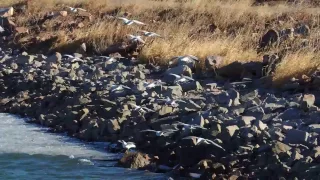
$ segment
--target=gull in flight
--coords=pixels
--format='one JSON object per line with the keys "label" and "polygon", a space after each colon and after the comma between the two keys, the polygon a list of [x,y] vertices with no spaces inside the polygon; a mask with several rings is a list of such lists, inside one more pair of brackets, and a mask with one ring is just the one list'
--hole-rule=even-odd
{"label": "gull in flight", "polygon": [[123,20],[124,24],[127,25],[132,25],[134,23],[140,25],[145,25],[145,23],[135,20],[130,20],[126,18],[122,17],[119,17],[117,18]]}
{"label": "gull in flight", "polygon": [[160,80],[157,81],[149,83],[145,82],[144,83],[144,87],[148,89],[149,89],[162,85],[160,84],[164,84],[165,83]]}
{"label": "gull in flight", "polygon": [[181,76],[176,74],[170,73],[169,75],[175,76],[176,78],[174,82],[176,84],[182,82],[193,81],[195,80],[187,76],[182,76],[184,75]]}
{"label": "gull in flight", "polygon": [[131,88],[127,86],[121,85],[112,85],[111,88],[111,92],[117,91],[121,91],[126,89],[130,90]]}
{"label": "gull in flight", "polygon": [[131,41],[135,42],[139,42],[144,44],[146,42],[140,37],[142,36],[135,36],[130,34],[128,35],[127,35]]}
{"label": "gull in flight", "polygon": [[177,107],[179,104],[177,102],[187,103],[185,101],[181,100],[176,100],[170,99],[170,97],[165,98],[167,99],[158,99],[158,101],[165,101],[165,104],[175,107]]}
{"label": "gull in flight", "polygon": [[174,61],[177,61],[189,63],[196,62],[200,62],[198,58],[192,55],[187,55],[185,56],[180,56],[174,57],[170,60],[169,64],[173,64]]}
{"label": "gull in flight", "polygon": [[134,108],[135,111],[144,112],[142,113],[150,112],[154,112],[154,111],[148,108],[139,106],[132,103],[128,103]]}
{"label": "gull in flight", "polygon": [[126,142],[123,140],[119,140],[119,141],[122,145],[123,148],[127,150],[133,149],[137,147],[136,146],[133,142]]}
{"label": "gull in flight", "polygon": [[67,7],[71,12],[75,13],[79,11],[87,11],[87,10],[80,8],[76,8],[68,6]]}
{"label": "gull in flight", "polygon": [[162,37],[158,34],[153,32],[150,32],[142,30],[143,31],[139,31],[142,32],[144,36],[151,37]]}
{"label": "gull in flight", "polygon": [[71,62],[75,62],[78,61],[83,62],[83,60],[77,57],[75,57],[71,55],[66,54],[62,56],[64,58],[71,59]]}

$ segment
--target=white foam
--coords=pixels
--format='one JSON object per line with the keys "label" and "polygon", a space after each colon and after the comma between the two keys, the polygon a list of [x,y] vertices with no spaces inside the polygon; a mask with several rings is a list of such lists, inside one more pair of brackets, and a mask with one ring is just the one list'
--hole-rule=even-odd
{"label": "white foam", "polygon": [[40,127],[36,125],[26,123],[23,119],[7,114],[0,114],[0,153],[24,153],[33,155],[33,154],[56,155],[63,155],[76,158],[84,157],[107,159],[114,157],[112,154],[108,154],[106,151],[101,148],[100,150],[82,142],[72,138],[67,137],[62,135],[54,134],[46,132],[47,129]]}

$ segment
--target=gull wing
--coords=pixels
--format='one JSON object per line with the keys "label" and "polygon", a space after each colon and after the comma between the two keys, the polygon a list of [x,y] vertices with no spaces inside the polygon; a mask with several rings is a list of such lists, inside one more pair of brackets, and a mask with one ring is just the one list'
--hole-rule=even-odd
{"label": "gull wing", "polygon": [[66,55],[63,55],[63,57],[74,58],[76,57],[73,56],[68,54],[64,54]]}
{"label": "gull wing", "polygon": [[122,17],[118,17],[118,19],[120,19],[124,21],[126,23],[130,21],[129,19]]}
{"label": "gull wing", "polygon": [[137,20],[131,20],[135,23],[140,25],[144,25],[146,24],[142,22]]}
{"label": "gull wing", "polygon": [[182,77],[176,74],[170,73],[169,75],[175,76],[176,78],[180,78]]}

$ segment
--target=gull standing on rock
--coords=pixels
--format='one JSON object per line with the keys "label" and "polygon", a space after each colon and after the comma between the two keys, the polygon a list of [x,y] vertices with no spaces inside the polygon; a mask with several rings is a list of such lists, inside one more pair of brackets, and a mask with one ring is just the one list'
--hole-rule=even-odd
{"label": "gull standing on rock", "polygon": [[124,24],[127,25],[132,25],[134,23],[140,25],[145,25],[145,23],[135,20],[130,20],[126,18],[122,17],[119,17],[117,18],[123,20]]}
{"label": "gull standing on rock", "polygon": [[128,35],[127,35],[131,41],[135,42],[139,42],[144,44],[146,42],[140,37],[142,36],[135,36],[130,34]]}
{"label": "gull standing on rock", "polygon": [[176,74],[170,73],[169,75],[175,76],[176,78],[174,82],[176,84],[180,83],[180,82],[195,81],[195,80],[187,76],[185,76],[181,75],[181,76]]}
{"label": "gull standing on rock", "polygon": [[117,60],[117,59],[113,57],[103,56],[98,56],[106,60],[105,62],[107,62],[111,64],[112,63],[116,62]]}
{"label": "gull standing on rock", "polygon": [[162,37],[158,34],[153,32],[150,32],[142,30],[143,31],[139,31],[142,32],[144,36],[151,37]]}
{"label": "gull standing on rock", "polygon": [[191,55],[187,55],[185,56],[181,56],[173,57],[169,62],[170,65],[173,64],[174,61],[179,61],[188,63],[199,62],[200,62],[198,58],[195,56]]}
{"label": "gull standing on rock", "polygon": [[123,140],[119,140],[119,141],[122,145],[123,148],[127,150],[134,149],[136,148],[136,145],[132,142],[126,142]]}

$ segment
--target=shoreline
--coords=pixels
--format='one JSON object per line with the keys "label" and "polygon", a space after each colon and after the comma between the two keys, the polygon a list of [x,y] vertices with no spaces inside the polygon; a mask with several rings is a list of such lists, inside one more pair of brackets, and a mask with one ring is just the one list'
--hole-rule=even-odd
{"label": "shoreline", "polygon": [[[126,153],[119,163],[124,167],[152,170],[158,172],[164,172],[171,171],[182,176],[206,179],[210,177],[229,178],[286,177],[300,177],[313,174],[297,172],[295,167],[310,157],[316,162],[318,157],[313,154],[317,148],[318,126],[315,117],[320,114],[318,109],[319,99],[317,92],[310,89],[307,94],[302,87],[291,86],[286,90],[267,89],[262,87],[261,79],[244,79],[238,82],[220,83],[212,78],[192,80],[176,84],[177,78],[169,73],[181,74],[193,72],[187,65],[181,65],[159,72],[159,69],[149,65],[137,64],[125,59],[114,62],[101,62],[100,57],[82,57],[75,62],[72,58],[61,58],[59,53],[46,57],[42,55],[33,56],[24,54],[8,57],[2,62],[0,70],[1,96],[0,111],[23,116],[31,118],[32,122],[51,128],[57,132],[68,132],[68,135],[87,141],[109,141],[114,144],[118,140],[123,140],[135,143],[139,152]],[[146,81],[153,82],[161,82],[151,77],[160,77],[162,83],[158,86],[147,88]],[[266,173],[275,167],[282,171],[272,174]],[[304,168],[312,168],[313,163],[304,164]],[[267,159],[277,157],[274,162],[267,161]],[[262,157],[266,158],[265,162],[260,161]],[[265,171],[262,167],[272,168]],[[168,96],[172,101],[167,101]],[[122,89],[117,85],[123,85]],[[302,122],[308,120],[308,124]],[[143,107],[139,109],[136,105]]]}
{"label": "shoreline", "polygon": [[[9,8],[0,11],[0,25],[4,26],[0,44],[0,111],[31,118],[30,122],[51,128],[53,132],[66,132],[70,136],[86,141],[110,142],[109,152],[125,152],[118,164],[123,167],[160,172],[169,172],[182,177],[189,177],[197,179],[315,179],[319,176],[320,110],[320,79],[318,57],[319,49],[316,31],[319,20],[316,12],[307,12],[294,16],[303,6],[295,6],[291,4],[279,5],[275,11],[269,6],[253,6],[242,2],[226,3],[206,1],[208,6],[204,8],[201,4],[185,3],[164,4],[154,9],[149,7],[124,4],[120,7],[103,4],[90,4],[85,1],[73,8],[57,2],[50,4],[45,8],[40,10],[36,1],[25,4],[16,4],[15,9]],[[136,36],[144,29],[158,32],[152,38],[149,32],[144,31],[142,36]],[[198,5],[194,12],[188,14],[192,5]],[[260,10],[271,10],[267,13],[258,13]],[[40,54],[28,54],[31,49]],[[38,18],[32,12],[41,12]],[[54,37],[41,37],[53,33]],[[94,11],[94,9],[104,10],[104,13]],[[143,22],[126,18],[137,18]],[[231,11],[223,14],[222,9]],[[84,8],[88,8],[93,13],[87,12]],[[66,47],[65,51],[57,51]],[[34,22],[33,18],[40,21]],[[182,55],[172,59],[176,55]]]}

